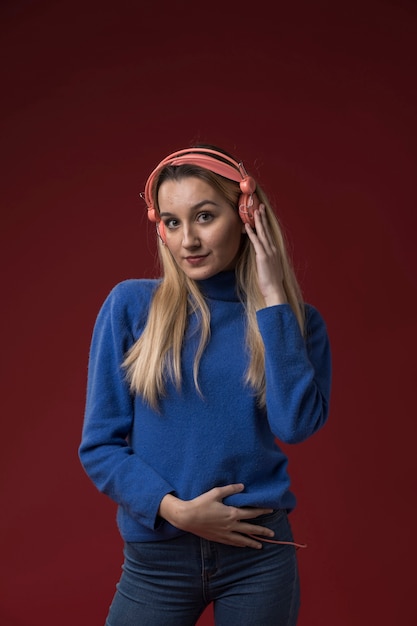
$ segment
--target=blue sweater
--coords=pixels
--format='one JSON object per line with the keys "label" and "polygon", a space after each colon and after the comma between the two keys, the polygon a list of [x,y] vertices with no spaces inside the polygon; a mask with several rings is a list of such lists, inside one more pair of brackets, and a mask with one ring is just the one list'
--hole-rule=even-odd
{"label": "blue sweater", "polygon": [[295,443],[303,441],[319,429],[327,419],[330,393],[331,363],[329,343],[324,322],[317,310],[307,304],[307,340],[303,339],[295,316],[288,304],[265,308],[257,312],[258,325],[264,342],[267,392],[266,409],[259,408],[252,390],[243,382],[249,359],[245,345],[245,312],[236,292],[234,272],[226,272],[199,283],[211,312],[211,338],[201,361],[199,379],[203,397],[196,391],[193,380],[193,360],[199,337],[195,330],[196,320],[191,318],[183,351],[183,384],[179,392],[167,381],[167,396],[161,399],[160,414],[156,413],[138,396],[132,396],[121,367],[126,352],[143,331],[153,292],[158,284],[156,280],[126,280],[115,287],[104,302],[96,321],[90,351],[86,406],[82,440],[79,451],[82,464],[97,488],[118,503],[118,527],[124,540],[137,542],[167,539],[183,533],[158,516],[159,503],[166,494],[171,493],[187,501],[214,487],[243,482],[245,490],[226,499],[225,503],[230,505],[293,509],[296,504],[287,472],[287,459],[277,442]]}

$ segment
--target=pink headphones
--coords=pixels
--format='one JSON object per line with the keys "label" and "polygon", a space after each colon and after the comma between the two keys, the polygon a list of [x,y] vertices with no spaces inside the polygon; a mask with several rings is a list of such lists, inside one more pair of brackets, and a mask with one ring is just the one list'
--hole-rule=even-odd
{"label": "pink headphones", "polygon": [[256,188],[256,181],[247,174],[242,162],[238,162],[221,152],[212,149],[196,147],[184,149],[171,154],[161,161],[151,173],[146,183],[145,190],[143,196],[147,206],[149,220],[157,224],[158,232],[163,242],[166,243],[165,227],[158,214],[157,209],[153,206],[152,195],[152,188],[155,180],[163,168],[168,165],[176,166],[186,164],[196,165],[240,184],[241,194],[239,200],[239,214],[243,222],[254,226],[254,219],[253,212],[259,207],[259,200],[255,192]]}

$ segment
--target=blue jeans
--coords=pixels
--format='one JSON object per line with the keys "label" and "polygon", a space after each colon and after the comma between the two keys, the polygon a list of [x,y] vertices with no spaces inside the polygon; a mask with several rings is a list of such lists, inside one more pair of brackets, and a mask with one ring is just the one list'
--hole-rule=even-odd
{"label": "blue jeans", "polygon": [[[231,546],[208,541],[191,534],[186,534],[171,540],[163,541],[125,544],[123,572],[106,621],[106,626],[194,626],[206,607],[212,602],[216,626],[292,626],[296,624],[299,606],[299,582],[295,548],[291,546],[264,543],[261,550]],[[275,539],[292,541],[292,534],[286,511],[280,510],[271,514],[258,517],[252,522],[272,528],[275,532]]]}

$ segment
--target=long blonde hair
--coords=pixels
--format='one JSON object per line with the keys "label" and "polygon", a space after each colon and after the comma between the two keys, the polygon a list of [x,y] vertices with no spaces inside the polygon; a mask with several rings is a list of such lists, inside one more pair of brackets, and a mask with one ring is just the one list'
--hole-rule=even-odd
{"label": "long blonde hair", "polygon": [[[200,341],[195,355],[193,371],[196,388],[201,393],[198,380],[199,365],[202,355],[210,337],[210,313],[205,300],[196,282],[188,277],[178,266],[166,245],[158,241],[158,251],[163,277],[153,296],[146,324],[142,334],[129,351],[123,363],[132,392],[139,394],[154,410],[158,409],[160,399],[166,393],[166,381],[171,380],[179,390],[181,386],[181,353],[189,315],[193,313],[199,317],[200,327]],[[255,393],[261,406],[265,406],[265,381],[264,346],[257,324],[256,311],[266,305],[258,285],[256,261],[254,249],[248,237],[244,235],[235,271],[239,296],[246,310],[246,343],[251,357],[246,374],[246,383]],[[265,205],[272,241],[279,251],[283,270],[283,284],[289,303],[297,318],[302,333],[304,333],[304,307],[300,289],[288,255],[282,229],[266,195],[258,184],[256,192],[260,201]],[[158,189],[164,180],[179,179],[191,176],[203,179],[219,191],[236,210],[240,193],[239,184],[194,165],[182,165],[165,167],[155,181],[152,193],[156,208]]]}

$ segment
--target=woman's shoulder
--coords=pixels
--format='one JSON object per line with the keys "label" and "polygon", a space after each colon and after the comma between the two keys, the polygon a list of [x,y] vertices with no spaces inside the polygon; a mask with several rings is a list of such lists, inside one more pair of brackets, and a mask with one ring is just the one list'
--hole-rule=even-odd
{"label": "woman's shoulder", "polygon": [[160,283],[160,279],[142,279],[133,278],[126,279],[114,285],[108,294],[102,306],[102,312],[108,312],[113,317],[120,317],[133,319],[137,319],[139,314],[147,311],[153,295],[156,289]]}
{"label": "woman's shoulder", "polygon": [[146,298],[150,298],[160,283],[160,279],[146,279],[132,278],[130,279],[126,279],[116,284],[110,291],[109,295],[113,300],[120,301],[126,301]]}

